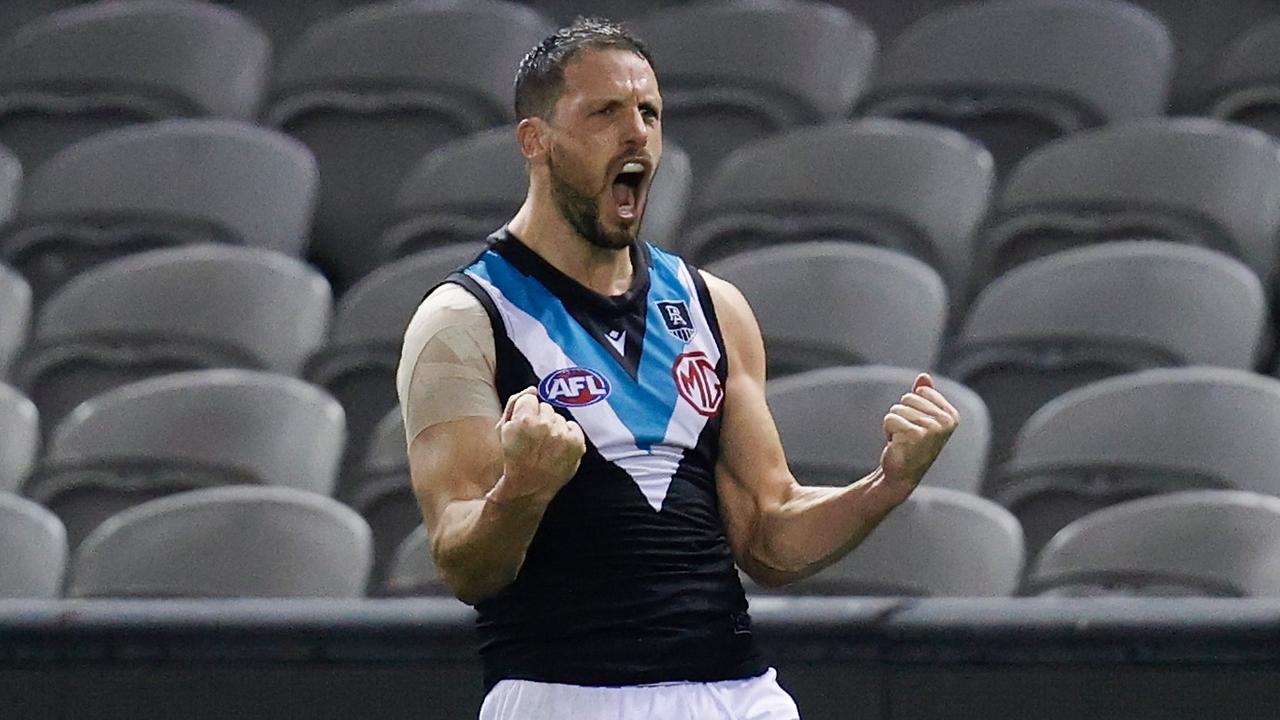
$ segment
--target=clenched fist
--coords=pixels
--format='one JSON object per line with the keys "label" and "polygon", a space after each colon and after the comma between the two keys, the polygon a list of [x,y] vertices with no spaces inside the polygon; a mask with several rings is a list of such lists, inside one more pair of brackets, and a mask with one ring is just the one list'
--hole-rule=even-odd
{"label": "clenched fist", "polygon": [[887,442],[880,459],[880,467],[887,481],[906,496],[912,491],[938,456],[959,422],[959,413],[933,385],[932,377],[921,373],[916,379],[911,392],[903,396],[898,404],[893,405],[882,422]]}
{"label": "clenched fist", "polygon": [[534,388],[530,387],[510,397],[496,428],[499,434],[504,460],[504,474],[500,484],[502,498],[533,498],[547,502],[567,483],[577,470],[585,449],[584,435],[578,424],[559,415],[552,406],[539,400]]}

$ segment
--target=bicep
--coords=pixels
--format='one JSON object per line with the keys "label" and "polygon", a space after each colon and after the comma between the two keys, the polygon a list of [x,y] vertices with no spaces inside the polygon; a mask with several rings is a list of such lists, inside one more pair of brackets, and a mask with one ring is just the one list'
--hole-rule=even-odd
{"label": "bicep", "polygon": [[410,473],[413,489],[423,513],[425,524],[433,533],[441,527],[441,519],[451,503],[479,499],[493,488],[502,472],[501,451],[493,420],[484,417],[468,416],[434,424],[420,431],[409,446]]}

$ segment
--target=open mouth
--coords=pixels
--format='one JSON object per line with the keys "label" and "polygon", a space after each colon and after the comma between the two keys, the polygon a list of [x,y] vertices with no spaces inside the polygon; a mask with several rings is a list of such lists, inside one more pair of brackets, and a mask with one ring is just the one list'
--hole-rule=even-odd
{"label": "open mouth", "polygon": [[646,174],[646,168],[642,163],[633,161],[625,164],[615,177],[612,186],[612,195],[615,201],[619,217],[628,220],[637,218],[639,214],[640,196],[640,188]]}

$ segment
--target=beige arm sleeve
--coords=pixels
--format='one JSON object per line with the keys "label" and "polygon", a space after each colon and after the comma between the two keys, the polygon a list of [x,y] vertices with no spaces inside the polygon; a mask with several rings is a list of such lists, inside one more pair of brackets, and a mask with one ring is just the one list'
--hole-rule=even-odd
{"label": "beige arm sleeve", "polygon": [[490,417],[496,422],[503,411],[497,395],[494,377],[496,360],[494,339],[488,315],[477,299],[463,287],[447,282],[434,290],[419,307],[406,330],[396,381],[408,444],[424,429],[436,424],[468,416]]}

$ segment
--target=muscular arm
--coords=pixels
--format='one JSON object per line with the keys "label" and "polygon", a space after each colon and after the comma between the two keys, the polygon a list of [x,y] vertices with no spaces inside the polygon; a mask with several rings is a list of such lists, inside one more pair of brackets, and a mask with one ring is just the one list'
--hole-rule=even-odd
{"label": "muscular arm", "polygon": [[[897,404],[885,418],[886,435],[903,442],[891,451],[888,447],[877,470],[845,487],[801,486],[789,472],[780,440],[765,400],[765,351],[758,326],[745,299],[732,285],[704,273],[724,336],[728,360],[717,483],[727,535],[740,568],[763,586],[780,586],[806,577],[833,563],[860,543],[892,509],[906,499],[955,426],[954,408],[938,395],[946,413],[933,425],[934,416]],[[910,440],[919,452],[902,454]],[[925,391],[918,382],[917,389],[926,395],[937,394],[931,387]]]}

